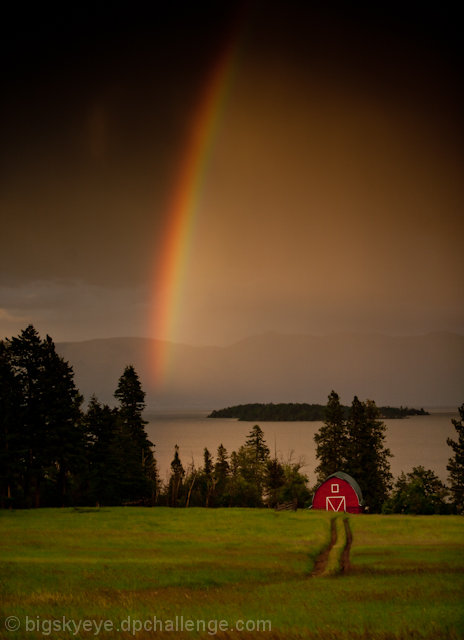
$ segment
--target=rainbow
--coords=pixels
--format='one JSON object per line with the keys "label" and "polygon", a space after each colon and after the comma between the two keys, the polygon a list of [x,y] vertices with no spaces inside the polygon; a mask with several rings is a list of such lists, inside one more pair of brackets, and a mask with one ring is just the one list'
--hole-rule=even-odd
{"label": "rainbow", "polygon": [[170,346],[176,338],[177,321],[180,315],[184,282],[196,220],[210,157],[222,118],[226,102],[237,65],[239,37],[235,34],[217,61],[210,75],[194,116],[189,139],[184,149],[167,212],[167,222],[163,237],[160,259],[156,263],[153,291],[153,309],[152,334],[157,338],[154,357],[154,375],[157,382],[162,383],[168,373]]}

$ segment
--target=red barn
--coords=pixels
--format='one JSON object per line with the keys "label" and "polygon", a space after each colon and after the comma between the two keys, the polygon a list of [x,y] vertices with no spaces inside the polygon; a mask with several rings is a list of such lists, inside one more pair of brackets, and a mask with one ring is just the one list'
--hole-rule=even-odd
{"label": "red barn", "polygon": [[363,501],[361,489],[356,481],[349,475],[343,472],[336,472],[328,477],[316,490],[313,499],[312,508],[317,509],[331,511],[344,511],[350,513],[362,513],[363,509]]}

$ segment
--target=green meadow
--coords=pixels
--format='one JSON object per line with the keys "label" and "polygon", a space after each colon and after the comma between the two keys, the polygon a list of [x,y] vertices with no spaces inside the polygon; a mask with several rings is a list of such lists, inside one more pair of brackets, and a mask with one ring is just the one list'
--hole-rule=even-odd
{"label": "green meadow", "polygon": [[320,575],[313,575],[317,558],[330,542],[331,516],[324,512],[278,512],[262,509],[233,509],[103,508],[98,510],[50,509],[0,513],[0,637],[15,640],[19,638],[152,638],[234,638],[407,639],[464,638],[464,519],[457,516],[349,516],[349,522],[353,538],[348,569],[340,573],[340,560],[346,541],[342,513],[336,519],[337,540]]}

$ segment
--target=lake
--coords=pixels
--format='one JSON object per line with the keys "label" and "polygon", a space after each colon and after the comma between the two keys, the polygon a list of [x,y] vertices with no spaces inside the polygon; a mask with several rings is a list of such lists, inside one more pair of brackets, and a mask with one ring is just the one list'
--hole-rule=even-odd
{"label": "lake", "polygon": [[[209,410],[188,410],[146,414],[145,418],[149,421],[146,428],[149,437],[156,446],[155,453],[162,480],[166,479],[169,473],[175,444],[179,445],[180,457],[185,470],[192,462],[197,466],[202,466],[204,447],[208,448],[215,459],[218,445],[223,444],[229,454],[242,445],[255,422],[240,422],[234,419],[208,419]],[[447,480],[446,466],[453,450],[446,443],[447,437],[457,438],[457,433],[451,422],[452,418],[458,417],[458,411],[430,409],[431,416],[416,416],[400,420],[386,420],[386,446],[392,451],[391,466],[392,473],[396,477],[403,471],[407,472],[419,464],[434,471],[443,482]],[[303,470],[309,478],[311,484],[315,484],[314,470],[316,466],[314,435],[320,428],[322,422],[259,422],[272,455],[277,451],[277,457],[286,460],[305,460]]]}

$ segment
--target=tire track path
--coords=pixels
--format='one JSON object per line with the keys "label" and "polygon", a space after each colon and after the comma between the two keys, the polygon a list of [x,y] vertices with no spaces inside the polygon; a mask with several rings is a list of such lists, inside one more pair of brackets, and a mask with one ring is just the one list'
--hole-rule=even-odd
{"label": "tire track path", "polygon": [[313,571],[311,575],[315,577],[321,576],[325,571],[327,567],[328,562],[330,553],[332,549],[336,543],[337,539],[336,524],[336,519],[335,517],[331,519],[331,535],[329,545],[323,549],[316,559]]}
{"label": "tire track path", "polygon": [[350,552],[353,540],[353,536],[348,518],[344,518],[344,523],[346,539],[346,543],[343,550],[340,561],[340,571],[345,574],[350,568]]}
{"label": "tire track path", "polygon": [[353,540],[351,529],[349,522],[349,518],[345,517],[342,522],[344,526],[343,530],[345,542],[342,548],[337,544],[338,540],[337,527],[337,517],[332,517],[330,524],[330,543],[320,553],[316,559],[313,570],[311,574],[312,577],[320,577],[330,575],[345,574],[350,568],[350,552]]}

